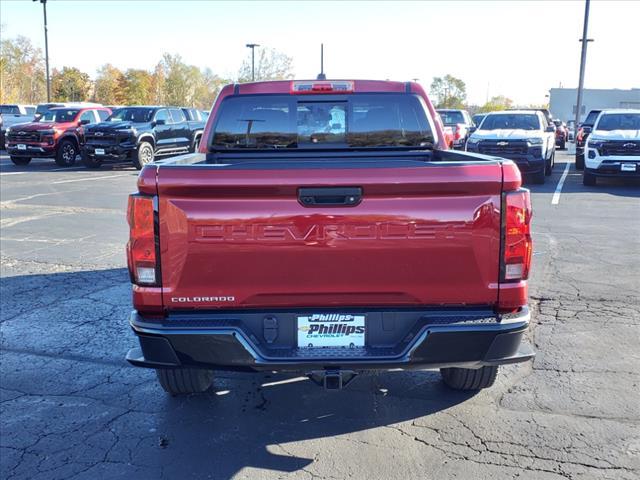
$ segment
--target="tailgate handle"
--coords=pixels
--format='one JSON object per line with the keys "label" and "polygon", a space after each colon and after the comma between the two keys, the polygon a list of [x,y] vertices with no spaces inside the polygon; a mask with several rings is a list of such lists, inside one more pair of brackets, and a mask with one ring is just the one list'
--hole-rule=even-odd
{"label": "tailgate handle", "polygon": [[304,187],[298,189],[298,200],[303,206],[308,207],[337,206],[356,206],[362,201],[362,187]]}

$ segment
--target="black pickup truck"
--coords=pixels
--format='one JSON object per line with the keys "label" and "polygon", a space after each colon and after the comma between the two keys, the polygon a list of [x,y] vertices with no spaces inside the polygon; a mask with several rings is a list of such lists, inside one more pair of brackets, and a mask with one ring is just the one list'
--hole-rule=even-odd
{"label": "black pickup truck", "polygon": [[152,162],[159,155],[188,153],[196,151],[205,126],[201,116],[193,115],[194,109],[175,107],[151,106],[137,106],[118,109],[104,122],[93,125],[85,130],[85,143],[82,149],[82,156],[85,166],[89,168],[99,168],[105,160],[121,160],[130,159],[137,170]]}

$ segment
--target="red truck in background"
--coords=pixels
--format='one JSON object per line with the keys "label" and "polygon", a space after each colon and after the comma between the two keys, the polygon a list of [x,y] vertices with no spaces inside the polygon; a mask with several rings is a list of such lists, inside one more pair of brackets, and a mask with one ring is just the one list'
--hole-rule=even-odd
{"label": "red truck in background", "polygon": [[531,259],[531,208],[529,191],[522,188],[519,170],[512,161],[483,155],[448,150],[432,104],[420,84],[384,81],[313,80],[261,82],[225,86],[214,103],[198,152],[145,165],[138,178],[138,192],[129,196],[127,260],[133,286],[133,310],[129,321],[141,345],[128,351],[127,360],[134,365],[155,369],[161,386],[172,395],[200,392],[210,388],[214,370],[302,372],[327,389],[342,389],[362,370],[439,368],[445,383],[453,389],[482,389],[494,384],[499,365],[527,361],[535,354],[522,338],[529,325],[527,282]]}
{"label": "red truck in background", "polygon": [[26,165],[34,158],[54,158],[57,165],[64,167],[74,166],[77,157],[80,153],[80,148],[84,141],[84,126],[103,121],[111,114],[111,110],[101,106],[71,107],[66,106],[52,108],[43,113],[36,121],[20,124],[9,128],[6,132],[6,148],[12,162],[16,165]]}

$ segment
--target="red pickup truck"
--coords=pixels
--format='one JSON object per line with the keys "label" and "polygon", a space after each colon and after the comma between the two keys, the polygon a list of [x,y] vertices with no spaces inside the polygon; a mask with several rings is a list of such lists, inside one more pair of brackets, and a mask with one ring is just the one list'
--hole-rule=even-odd
{"label": "red pickup truck", "polygon": [[32,158],[54,158],[57,165],[64,167],[70,167],[74,165],[77,157],[80,153],[80,148],[84,141],[84,134],[85,126],[103,121],[111,114],[111,109],[99,106],[66,106],[47,109],[36,121],[15,125],[6,131],[6,147],[12,162],[20,166],[29,164]]}
{"label": "red pickup truck", "polygon": [[530,360],[535,353],[522,338],[529,325],[527,282],[531,258],[531,208],[529,191],[522,188],[518,167],[509,160],[447,149],[432,105],[420,84],[383,81],[264,81],[224,87],[213,106],[198,152],[145,165],[138,179],[138,192],[129,197],[128,216],[130,231],[127,253],[135,306],[129,321],[140,343],[126,355],[131,364],[155,369],[161,386],[172,395],[205,391],[210,387],[214,370],[302,372],[327,389],[341,389],[364,369],[440,369],[445,383],[455,389],[479,389],[493,385],[499,365]]}

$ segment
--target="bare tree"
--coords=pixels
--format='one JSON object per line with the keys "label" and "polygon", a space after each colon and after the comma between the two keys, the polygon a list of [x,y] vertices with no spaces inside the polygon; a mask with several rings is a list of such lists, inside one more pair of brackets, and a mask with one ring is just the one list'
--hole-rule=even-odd
{"label": "bare tree", "polygon": [[[293,59],[285,54],[274,49],[270,48],[259,48],[259,52],[256,57],[255,62],[255,81],[292,79],[294,75],[293,72]],[[244,60],[242,65],[238,73],[238,82],[251,82],[251,58]]]}

